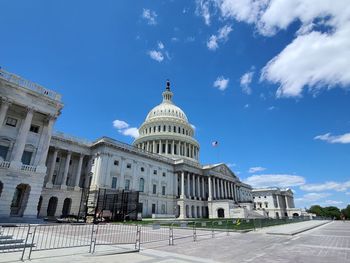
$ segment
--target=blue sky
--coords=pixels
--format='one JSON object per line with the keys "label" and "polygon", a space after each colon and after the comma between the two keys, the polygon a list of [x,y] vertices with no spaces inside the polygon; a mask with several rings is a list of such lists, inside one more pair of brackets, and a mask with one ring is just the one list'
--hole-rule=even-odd
{"label": "blue sky", "polygon": [[[289,187],[294,190],[297,205],[303,207],[315,204],[345,206],[350,200],[350,106],[349,102],[350,70],[350,14],[345,0],[304,1],[298,0],[260,0],[144,1],[26,1],[2,0],[0,4],[2,12],[0,19],[2,30],[0,45],[0,67],[63,94],[64,109],[54,129],[90,140],[103,136],[109,136],[132,144],[133,136],[126,136],[112,125],[114,120],[122,120],[129,124],[129,134],[135,135],[135,128],[141,125],[149,110],[161,101],[161,95],[168,77],[171,81],[175,103],[183,109],[196,129],[196,137],[201,145],[201,163],[226,162],[243,180],[255,186],[274,186]],[[215,140],[219,141],[219,147],[213,149],[210,143]]]}

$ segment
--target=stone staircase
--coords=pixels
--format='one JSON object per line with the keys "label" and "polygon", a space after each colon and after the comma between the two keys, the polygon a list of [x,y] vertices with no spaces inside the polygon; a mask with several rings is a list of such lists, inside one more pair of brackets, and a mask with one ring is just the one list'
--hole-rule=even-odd
{"label": "stone staircase", "polygon": [[25,238],[18,238],[13,235],[4,233],[4,229],[0,226],[0,253],[9,252],[13,252],[22,251],[22,249],[26,247],[30,247],[32,245],[28,245],[26,246],[25,242]]}

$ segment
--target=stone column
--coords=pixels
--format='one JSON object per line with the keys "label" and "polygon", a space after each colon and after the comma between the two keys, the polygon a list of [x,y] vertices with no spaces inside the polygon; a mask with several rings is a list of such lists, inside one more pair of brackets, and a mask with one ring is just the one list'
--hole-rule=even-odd
{"label": "stone column", "polygon": [[224,198],[224,194],[223,189],[224,191],[223,182],[223,181],[224,180],[220,179],[220,186],[218,187],[222,188],[220,190],[220,196],[222,200]]}
{"label": "stone column", "polygon": [[10,101],[4,98],[1,99],[0,116],[0,128],[3,125],[5,118],[7,114],[8,109],[11,104]]}
{"label": "stone column", "polygon": [[55,168],[57,156],[59,151],[57,150],[59,149],[55,149],[53,155],[53,159],[52,157],[50,169],[48,175],[47,181],[46,184],[46,188],[52,188],[53,186],[53,181],[52,183],[53,177],[53,176]]}
{"label": "stone column", "polygon": [[201,195],[200,179],[200,176],[197,176],[197,198],[200,200],[202,200]]}
{"label": "stone column", "polygon": [[208,178],[208,201],[212,201],[213,200],[212,193],[212,179],[209,175]]}
{"label": "stone column", "polygon": [[193,195],[193,199],[196,199],[196,186],[195,188],[196,185],[195,174],[192,174],[192,187]]}
{"label": "stone column", "polygon": [[41,149],[41,151],[37,151],[38,159],[37,166],[38,164],[37,171],[43,172],[46,172],[46,161],[50,144],[51,137],[52,133],[52,129],[54,124],[56,120],[56,116],[49,116],[47,125],[44,126],[42,132],[39,143],[38,149]]}
{"label": "stone column", "polygon": [[80,182],[81,172],[84,156],[82,153],[79,158],[79,161],[77,170],[75,179],[75,183],[74,190],[79,191],[80,189],[79,184]]}
{"label": "stone column", "polygon": [[175,153],[175,142],[173,139],[172,144],[172,155],[176,154]]}
{"label": "stone column", "polygon": [[202,199],[204,200],[206,198],[205,193],[205,182],[204,177],[201,177],[202,189]]}
{"label": "stone column", "polygon": [[285,196],[286,208],[287,209],[289,209],[288,198],[288,196]]}
{"label": "stone column", "polygon": [[212,177],[213,189],[213,198],[216,199],[217,199],[216,183],[216,178],[214,177]]}
{"label": "stone column", "polygon": [[195,158],[195,148],[196,147],[192,146],[192,158]]}
{"label": "stone column", "polygon": [[185,175],[185,173],[183,170],[181,173],[181,193],[180,197],[181,199],[185,199],[185,177],[184,179]]}
{"label": "stone column", "polygon": [[162,151],[162,142],[163,141],[159,140],[159,152],[161,155]]}
{"label": "stone column", "polygon": [[61,189],[67,189],[67,185],[66,183],[68,175],[70,163],[71,158],[71,154],[73,153],[69,152],[67,153],[67,157],[66,159],[64,173],[63,178],[61,184]]}
{"label": "stone column", "polygon": [[175,190],[174,193],[175,193],[175,197],[178,197],[179,196],[178,185],[178,174],[176,173],[174,173],[174,186],[173,186]]}
{"label": "stone column", "polygon": [[165,143],[165,154],[168,154],[168,140],[166,140]]}
{"label": "stone column", "polygon": [[156,143],[157,142],[153,141],[153,147],[152,152],[155,153],[156,153]]}
{"label": "stone column", "polygon": [[26,117],[23,121],[18,134],[17,137],[12,153],[12,157],[11,159],[13,163],[11,166],[15,165],[18,169],[21,165],[21,160],[24,150],[29,130],[32,120],[34,112],[33,108],[28,108],[27,111]]}
{"label": "stone column", "polygon": [[188,171],[187,174],[187,196],[190,200],[191,197],[190,192],[190,175]]}

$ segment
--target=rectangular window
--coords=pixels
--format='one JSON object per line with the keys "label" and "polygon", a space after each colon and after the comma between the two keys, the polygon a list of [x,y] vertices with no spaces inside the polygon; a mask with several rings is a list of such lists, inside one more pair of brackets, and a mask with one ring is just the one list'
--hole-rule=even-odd
{"label": "rectangular window", "polygon": [[118,188],[117,187],[117,177],[113,177],[112,180],[111,188],[114,189]]}
{"label": "rectangular window", "polygon": [[153,173],[155,175],[157,175],[157,170],[154,170]]}
{"label": "rectangular window", "polygon": [[166,193],[166,187],[164,186],[162,186],[162,195],[165,195]]}
{"label": "rectangular window", "polygon": [[164,171],[162,175],[164,176],[162,177],[166,177],[166,173]]}
{"label": "rectangular window", "polygon": [[17,123],[17,119],[11,118],[12,117],[7,117],[6,121],[6,125],[14,127],[16,127]]}
{"label": "rectangular window", "polygon": [[155,184],[153,184],[153,194],[156,194],[157,192],[157,185]]}
{"label": "rectangular window", "polygon": [[128,170],[129,169],[131,169],[131,164],[129,162],[127,165]]}
{"label": "rectangular window", "polygon": [[125,181],[125,189],[127,192],[130,188],[130,180],[128,179],[126,180]]}
{"label": "rectangular window", "polygon": [[166,208],[165,204],[162,204],[161,208],[161,212],[162,214],[166,214]]}
{"label": "rectangular window", "polygon": [[58,156],[56,159],[56,163],[59,163],[60,162],[60,158]]}
{"label": "rectangular window", "polygon": [[115,160],[114,163],[115,166],[119,166],[119,161],[117,160]]}
{"label": "rectangular window", "polygon": [[22,157],[22,164],[26,165],[30,165],[32,156],[33,153],[28,151],[24,151]]}
{"label": "rectangular window", "polygon": [[2,145],[0,145],[0,159],[5,160],[6,160],[7,154],[9,149],[10,148]]}
{"label": "rectangular window", "polygon": [[152,214],[155,214],[156,212],[156,204],[152,204]]}
{"label": "rectangular window", "polygon": [[40,133],[39,132],[40,127],[36,125],[31,125],[30,128],[30,132],[36,133]]}
{"label": "rectangular window", "polygon": [[166,153],[166,144],[162,144],[162,153]]}
{"label": "rectangular window", "polygon": [[141,172],[144,172],[144,167],[141,167]]}

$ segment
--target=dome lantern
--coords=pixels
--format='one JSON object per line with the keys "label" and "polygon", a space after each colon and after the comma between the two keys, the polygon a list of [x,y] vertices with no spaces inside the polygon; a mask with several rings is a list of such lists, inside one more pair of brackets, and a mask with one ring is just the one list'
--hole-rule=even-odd
{"label": "dome lantern", "polygon": [[166,82],[166,90],[162,93],[163,97],[163,103],[172,103],[172,100],[173,94],[170,89],[170,82],[168,79]]}

